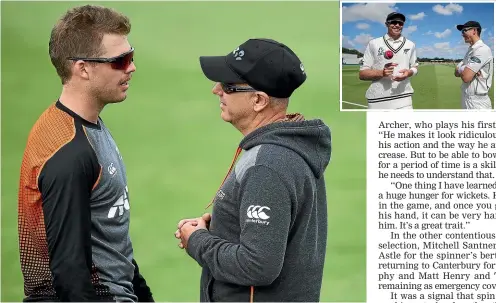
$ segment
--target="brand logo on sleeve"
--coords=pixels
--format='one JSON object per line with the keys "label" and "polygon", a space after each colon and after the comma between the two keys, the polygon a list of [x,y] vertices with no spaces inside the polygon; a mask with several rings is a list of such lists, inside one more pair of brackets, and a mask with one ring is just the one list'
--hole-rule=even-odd
{"label": "brand logo on sleeve", "polygon": [[267,221],[270,217],[267,213],[267,211],[270,211],[270,208],[266,206],[254,205],[250,205],[247,210],[247,213],[248,219],[246,219],[246,222],[248,222],[260,224],[269,225],[269,222]]}
{"label": "brand logo on sleeve", "polygon": [[114,165],[114,163],[111,163],[108,167],[108,171],[111,176],[114,177],[117,170],[117,169]]}
{"label": "brand logo on sleeve", "polygon": [[472,56],[469,60],[470,62],[481,63],[481,61],[478,57]]}

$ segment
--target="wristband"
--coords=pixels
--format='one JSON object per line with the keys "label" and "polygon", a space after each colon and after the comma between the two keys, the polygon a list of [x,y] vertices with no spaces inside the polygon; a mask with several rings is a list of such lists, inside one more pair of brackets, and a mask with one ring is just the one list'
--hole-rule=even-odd
{"label": "wristband", "polygon": [[409,69],[413,72],[413,75],[411,76],[415,76],[418,72],[417,68],[413,67]]}

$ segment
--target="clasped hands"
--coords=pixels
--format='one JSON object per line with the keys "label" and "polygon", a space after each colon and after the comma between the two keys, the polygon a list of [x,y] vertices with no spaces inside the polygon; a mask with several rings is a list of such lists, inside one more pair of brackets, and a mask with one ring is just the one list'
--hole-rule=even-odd
{"label": "clasped hands", "polygon": [[402,69],[398,71],[399,75],[396,76],[391,76],[393,75],[394,69],[394,67],[398,65],[397,63],[388,63],[384,66],[383,73],[383,77],[392,77],[392,80],[397,81],[402,81],[406,79],[410,76],[410,70],[408,69]]}
{"label": "clasped hands", "polygon": [[[463,61],[462,61],[460,62],[459,62],[455,69],[459,77],[460,76],[461,76],[463,72],[466,67],[466,65],[463,65]],[[482,74],[480,70],[475,74],[476,77],[481,78],[482,78]]]}
{"label": "clasped hands", "polygon": [[177,228],[178,228],[174,234],[176,238],[180,240],[180,243],[177,245],[182,249],[187,248],[189,238],[193,232],[199,229],[204,229],[208,230],[209,228],[211,218],[211,214],[205,212],[202,217],[190,219],[184,219],[179,222]]}

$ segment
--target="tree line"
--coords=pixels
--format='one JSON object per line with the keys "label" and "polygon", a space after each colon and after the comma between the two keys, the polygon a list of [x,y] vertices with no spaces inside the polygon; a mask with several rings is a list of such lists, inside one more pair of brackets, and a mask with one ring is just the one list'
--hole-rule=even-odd
{"label": "tree line", "polygon": [[[440,57],[428,58],[418,57],[418,61],[421,62],[441,61],[447,61],[452,62],[453,60],[454,59],[443,58],[445,57]],[[350,49],[348,48],[342,47],[342,53],[347,54],[355,54],[359,58],[363,57],[363,53],[360,52],[354,49]],[[458,62],[459,62],[463,59],[456,59],[453,61]]]}
{"label": "tree line", "polygon": [[363,53],[360,52],[354,49],[350,49],[348,48],[342,47],[342,53],[349,54],[354,54],[359,55],[356,57],[360,58],[363,57]]}

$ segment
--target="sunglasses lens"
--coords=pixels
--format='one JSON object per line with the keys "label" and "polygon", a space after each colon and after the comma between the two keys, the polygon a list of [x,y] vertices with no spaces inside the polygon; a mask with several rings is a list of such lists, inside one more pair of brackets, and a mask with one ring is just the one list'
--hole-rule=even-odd
{"label": "sunglasses lens", "polygon": [[221,83],[221,87],[224,93],[225,93],[229,94],[233,92],[232,88],[228,86],[230,85],[223,83]]}
{"label": "sunglasses lens", "polygon": [[121,57],[117,58],[117,60],[111,63],[112,68],[114,69],[123,70],[127,70],[133,61],[134,53],[134,51],[133,51]]}

